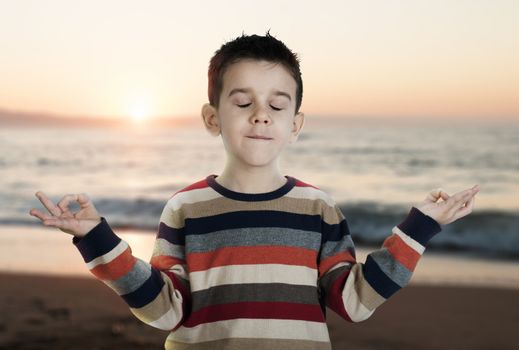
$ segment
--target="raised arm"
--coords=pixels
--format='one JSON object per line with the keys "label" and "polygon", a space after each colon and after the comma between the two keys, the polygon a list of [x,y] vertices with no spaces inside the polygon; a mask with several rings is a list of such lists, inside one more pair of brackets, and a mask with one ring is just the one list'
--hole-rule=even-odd
{"label": "raised arm", "polygon": [[[53,226],[74,236],[72,242],[78,249],[91,273],[117,293],[128,305],[131,311],[138,319],[151,326],[165,330],[172,330],[179,327],[187,314],[189,307],[189,287],[182,263],[184,246],[178,245],[173,249],[165,248],[160,236],[167,226],[166,222],[170,222],[170,208],[166,205],[161,216],[155,247],[151,262],[144,261],[132,255],[132,251],[127,242],[118,237],[112,230],[104,217],[100,217],[87,195],[66,195],[56,207],[42,192],[38,192],[37,196],[51,215],[44,214],[36,209],[31,209],[30,214],[37,217],[47,226]],[[68,204],[74,201],[80,202],[80,210],[75,213],[69,211]],[[165,263],[171,255],[178,263],[171,264]]]}
{"label": "raised arm", "polygon": [[[319,255],[319,277],[318,282],[323,302],[331,309],[345,319],[352,322],[360,322],[370,317],[376,309],[395,293],[408,284],[416,266],[431,238],[442,230],[440,224],[446,224],[471,213],[475,195],[479,190],[476,186],[450,197],[444,192],[433,190],[422,203],[412,207],[406,218],[399,224],[393,227],[391,234],[383,243],[381,248],[369,254],[364,263],[356,261],[354,247],[346,220],[338,206],[328,207],[323,213],[323,241]],[[445,201],[436,203],[441,198]]]}

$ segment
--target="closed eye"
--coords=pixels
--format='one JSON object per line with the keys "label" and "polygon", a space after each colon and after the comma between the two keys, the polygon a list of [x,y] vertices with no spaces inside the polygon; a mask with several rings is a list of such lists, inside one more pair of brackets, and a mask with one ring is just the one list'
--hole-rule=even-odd
{"label": "closed eye", "polygon": [[[236,105],[241,108],[246,108],[250,106],[252,104],[250,103],[246,104],[240,105]],[[273,106],[269,106],[276,111],[281,111],[282,109],[283,108],[278,108]]]}

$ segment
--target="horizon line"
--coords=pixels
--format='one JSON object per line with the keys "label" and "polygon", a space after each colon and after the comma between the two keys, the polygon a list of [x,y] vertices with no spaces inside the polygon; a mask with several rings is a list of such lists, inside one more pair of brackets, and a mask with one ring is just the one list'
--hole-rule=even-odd
{"label": "horizon line", "polygon": [[[374,122],[378,121],[383,122],[448,122],[457,124],[466,122],[497,123],[501,123],[510,122],[515,124],[519,124],[519,116],[453,116],[443,115],[439,116],[435,115],[419,115],[363,114],[347,114],[325,113],[321,114],[315,113],[309,114],[304,112],[306,121],[311,121],[316,119],[339,120]],[[64,122],[68,124],[95,122],[110,124],[132,123],[130,115],[96,115],[48,112],[50,111],[26,110],[4,108],[0,106],[0,123],[15,124],[28,123],[33,122],[45,124],[56,122]],[[176,123],[188,123],[199,119],[201,117],[196,114],[172,114],[170,115],[157,115],[146,118],[141,124],[151,124],[167,122]],[[17,121],[9,120],[5,117],[17,117]]]}

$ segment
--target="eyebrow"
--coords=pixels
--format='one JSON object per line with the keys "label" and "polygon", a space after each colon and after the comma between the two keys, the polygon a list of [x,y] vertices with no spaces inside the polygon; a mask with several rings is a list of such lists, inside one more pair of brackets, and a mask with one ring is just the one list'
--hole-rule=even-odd
{"label": "eyebrow", "polygon": [[[248,88],[236,88],[232,90],[231,90],[228,96],[229,97],[236,93],[250,93],[252,89]],[[278,90],[274,90],[274,95],[279,96],[283,96],[287,97],[291,102],[291,95],[283,91]]]}

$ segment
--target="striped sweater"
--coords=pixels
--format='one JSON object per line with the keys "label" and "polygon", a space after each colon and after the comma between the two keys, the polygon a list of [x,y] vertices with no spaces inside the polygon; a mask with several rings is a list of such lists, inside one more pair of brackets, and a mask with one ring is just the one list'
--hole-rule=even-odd
{"label": "striped sweater", "polygon": [[326,306],[351,323],[367,319],[388,298],[407,284],[426,244],[441,228],[437,222],[414,207],[400,224],[394,227],[381,248],[368,255],[364,263],[356,261],[354,247],[345,217],[330,196],[316,187],[287,175],[285,185],[272,192],[252,194],[231,191],[215,181],[215,174],[176,192],[167,202],[161,215],[153,253],[149,262],[134,257],[128,244],[113,233],[105,218],[83,238],[73,238],[73,243],[78,249],[92,274],[106,284],[122,297],[136,317],[148,325],[170,331],[165,343],[165,349],[332,349],[326,324]]}

